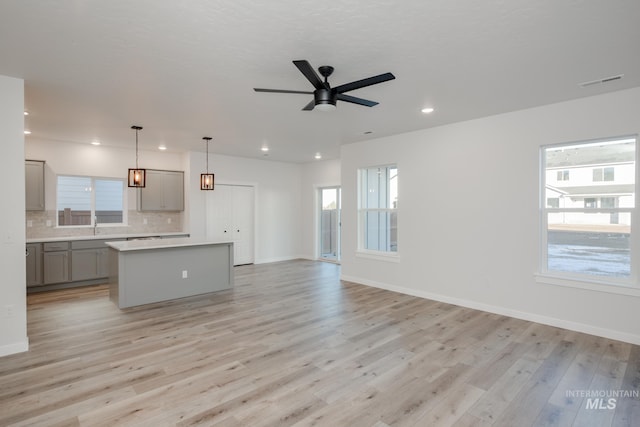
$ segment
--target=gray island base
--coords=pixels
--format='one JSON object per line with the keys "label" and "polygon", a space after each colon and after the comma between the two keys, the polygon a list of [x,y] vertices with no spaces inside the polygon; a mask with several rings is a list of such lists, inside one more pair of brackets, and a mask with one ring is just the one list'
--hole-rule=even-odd
{"label": "gray island base", "polygon": [[110,299],[120,308],[124,308],[213,292],[231,288],[233,284],[233,243],[190,238],[176,238],[172,239],[106,242],[109,247],[109,267]]}

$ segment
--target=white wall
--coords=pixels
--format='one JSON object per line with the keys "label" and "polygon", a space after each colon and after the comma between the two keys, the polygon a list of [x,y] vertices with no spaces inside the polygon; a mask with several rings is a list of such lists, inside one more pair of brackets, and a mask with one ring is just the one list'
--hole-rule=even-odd
{"label": "white wall", "polygon": [[318,219],[319,204],[318,195],[318,189],[323,187],[340,186],[340,159],[335,160],[331,160],[311,162],[302,165],[301,192],[301,229],[300,233],[301,241],[301,257],[308,259],[317,259],[318,255],[318,228],[319,230]]}
{"label": "white wall", "polygon": [[[342,146],[343,230],[342,274],[345,279],[439,300],[628,341],[640,344],[640,323],[636,320],[640,307],[640,297],[536,283],[534,275],[538,270],[539,224],[538,212],[539,188],[539,146],[548,144],[640,133],[640,88],[531,109],[348,145]],[[396,162],[399,168],[399,264],[356,256],[357,243],[356,202],[356,172],[358,168]]]}
{"label": "white wall", "polygon": [[[46,140],[29,137],[25,144],[25,158],[35,160],[46,160],[45,173],[45,208],[55,210],[56,185],[56,175],[60,174],[94,176],[106,178],[117,178],[126,179],[128,168],[135,167],[135,148],[123,148],[108,146],[97,146],[67,142]],[[139,164],[141,168],[172,170],[183,170],[183,154],[163,151],[141,151],[139,153]],[[128,209],[136,209],[136,189],[128,189],[127,199]]]}
{"label": "white wall", "polygon": [[24,206],[25,202],[24,175],[24,85],[23,80],[0,76],[0,137],[2,144],[2,155],[0,159],[0,181],[5,183],[3,187],[3,202],[0,211],[0,255],[2,274],[0,285],[0,356],[29,350],[26,323],[26,291],[25,240],[24,229],[25,215]]}
{"label": "white wall", "polygon": [[[299,233],[301,220],[300,212],[301,206],[300,194],[301,188],[300,178],[301,174],[301,166],[296,164],[209,154],[209,171],[215,174],[215,184],[239,184],[255,186],[255,263],[271,262],[298,258],[300,254],[300,237]],[[201,152],[190,152],[188,170],[191,184],[188,193],[188,207],[186,223],[192,237],[206,237],[206,192],[199,189],[200,174],[205,172],[206,164],[206,155]]]}

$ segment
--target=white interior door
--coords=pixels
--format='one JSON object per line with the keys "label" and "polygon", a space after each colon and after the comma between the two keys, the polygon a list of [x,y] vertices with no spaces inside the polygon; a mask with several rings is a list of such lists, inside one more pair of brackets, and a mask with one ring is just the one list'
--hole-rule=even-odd
{"label": "white interior door", "polygon": [[206,232],[207,238],[230,241],[234,241],[234,265],[250,264],[254,262],[254,188],[250,186],[216,184],[215,190],[206,192]]}
{"label": "white interior door", "polygon": [[254,262],[254,241],[253,237],[254,233],[254,191],[253,187],[247,186],[234,186],[232,194],[232,203],[233,209],[232,214],[233,224],[232,233],[234,244],[234,261],[235,265],[249,264]]}

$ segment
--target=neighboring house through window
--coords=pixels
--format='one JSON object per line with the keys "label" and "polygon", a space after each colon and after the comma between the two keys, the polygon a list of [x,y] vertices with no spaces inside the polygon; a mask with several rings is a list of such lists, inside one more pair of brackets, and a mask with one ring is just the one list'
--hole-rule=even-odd
{"label": "neighboring house through window", "polygon": [[99,178],[82,176],[57,176],[57,212],[58,226],[92,226],[100,224],[121,224],[125,223],[124,208],[124,180],[120,179]]}
{"label": "neighboring house through window", "polygon": [[541,272],[569,278],[601,281],[609,283],[635,284],[638,254],[632,252],[631,242],[638,240],[632,221],[635,217],[636,201],[635,183],[636,171],[636,137],[618,138],[548,146],[542,147],[541,220],[542,225]]}

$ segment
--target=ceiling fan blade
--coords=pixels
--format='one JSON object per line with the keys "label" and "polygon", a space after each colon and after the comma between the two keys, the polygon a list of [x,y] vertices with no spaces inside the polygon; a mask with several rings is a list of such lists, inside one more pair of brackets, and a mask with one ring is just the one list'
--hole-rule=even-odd
{"label": "ceiling fan blade", "polygon": [[258,92],[279,93],[283,93],[304,94],[313,94],[313,92],[311,91],[302,91],[290,90],[270,89],[258,88],[254,88],[254,91]]}
{"label": "ceiling fan blade", "polygon": [[326,88],[324,84],[318,75],[311,66],[308,61],[304,60],[294,60],[293,62],[296,66],[302,73],[311,83],[316,89],[321,89]]}
{"label": "ceiling fan blade", "polygon": [[365,106],[372,107],[378,104],[378,102],[372,101],[343,94],[337,94],[337,100],[339,100],[356,104]]}
{"label": "ceiling fan blade", "polygon": [[339,94],[353,90],[395,79],[395,76],[391,73],[385,73],[383,74],[364,79],[341,85],[334,88],[333,89]]}
{"label": "ceiling fan blade", "polygon": [[302,110],[305,111],[310,111],[314,109],[315,105],[315,100],[313,100],[307,104]]}

